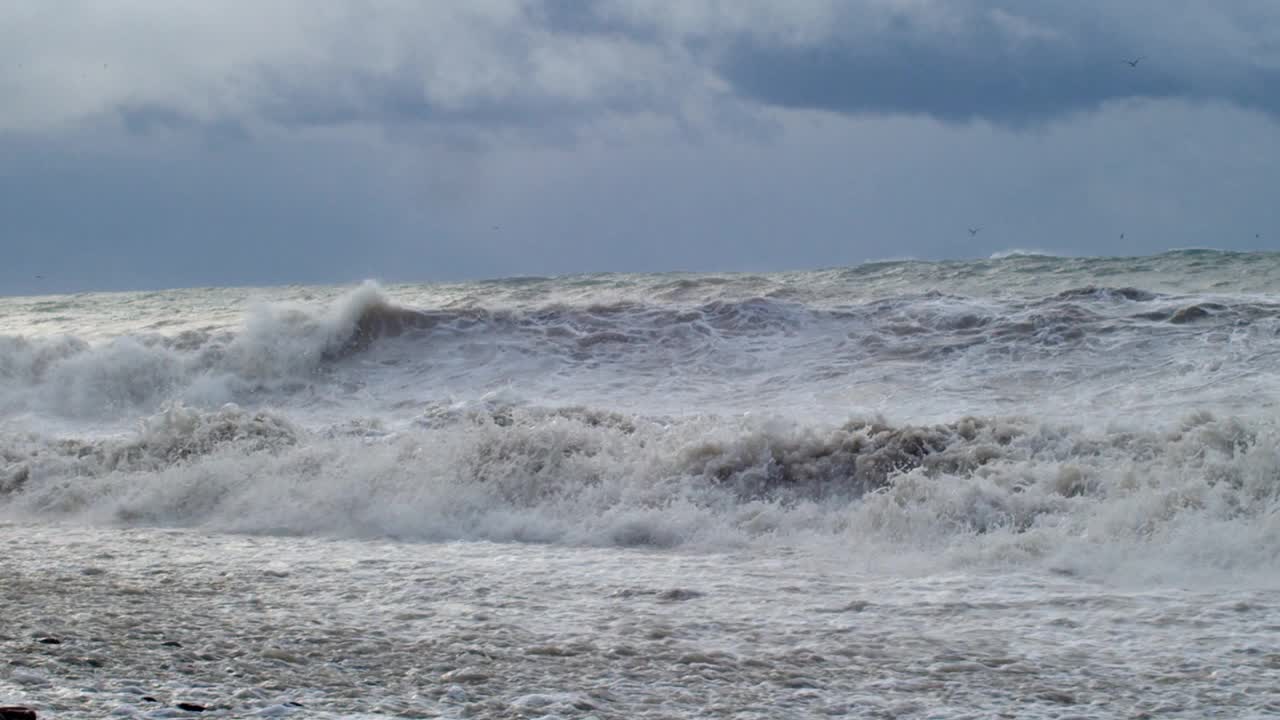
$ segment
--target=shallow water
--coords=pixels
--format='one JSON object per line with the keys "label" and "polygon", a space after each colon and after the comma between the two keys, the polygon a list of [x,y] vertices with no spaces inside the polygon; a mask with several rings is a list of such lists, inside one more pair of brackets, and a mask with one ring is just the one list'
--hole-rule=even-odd
{"label": "shallow water", "polygon": [[995,717],[1250,717],[1279,712],[1280,613],[1274,592],[1239,589],[1200,590],[1119,588],[1061,575],[1025,571],[888,575],[853,571],[837,558],[796,552],[704,554],[481,543],[426,544],[218,535],[175,531],[6,526],[7,572],[4,651],[11,663],[0,673],[0,698],[32,703],[53,717],[162,716],[178,702],[200,702],[215,717]]}

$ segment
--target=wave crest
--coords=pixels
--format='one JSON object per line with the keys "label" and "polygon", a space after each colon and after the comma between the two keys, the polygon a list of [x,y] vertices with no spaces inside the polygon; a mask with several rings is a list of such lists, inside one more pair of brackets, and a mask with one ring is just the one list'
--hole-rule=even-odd
{"label": "wave crest", "polygon": [[226,408],[210,414],[176,407],[154,418],[131,438],[107,441],[26,441],[0,448],[0,514],[19,517],[72,517],[102,522],[197,527],[244,532],[339,535],[427,540],[447,539],[731,548],[753,543],[836,542],[847,552],[948,557],[957,562],[1042,562],[1078,570],[1102,551],[1116,568],[1141,558],[1222,568],[1273,568],[1280,552],[1273,526],[1280,500],[1280,435],[1274,427],[1196,412],[1171,432],[1111,431],[1038,423],[1026,418],[967,418],[939,425],[894,425],[875,419],[831,427],[716,417],[677,419],[628,415],[586,408],[529,408],[498,404],[436,418],[431,426],[398,433],[354,426],[331,433],[301,433],[285,417]]}

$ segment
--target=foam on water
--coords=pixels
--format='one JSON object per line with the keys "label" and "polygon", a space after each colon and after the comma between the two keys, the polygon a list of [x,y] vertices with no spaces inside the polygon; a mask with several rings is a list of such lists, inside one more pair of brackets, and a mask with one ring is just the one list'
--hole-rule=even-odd
{"label": "foam on water", "polygon": [[14,527],[5,560],[24,602],[10,604],[0,647],[12,661],[0,667],[0,700],[36,706],[45,717],[71,718],[188,716],[177,703],[200,703],[209,717],[389,718],[394,717],[690,718],[722,715],[760,720],[779,717],[1083,717],[1264,717],[1280,710],[1276,689],[1274,627],[1280,612],[1274,593],[1220,585],[1207,589],[1125,589],[1060,575],[952,572],[917,578],[862,574],[838,556],[745,553],[686,553],[470,543],[432,545],[69,527]]}
{"label": "foam on water", "polygon": [[[1240,414],[1258,410],[1277,374],[1277,305],[1267,297],[1172,295],[1129,286],[1078,285],[1047,295],[960,295],[938,290],[859,296],[847,278],[806,300],[788,280],[652,279],[633,289],[590,292],[567,280],[541,289],[473,286],[467,292],[428,290],[419,307],[395,301],[372,283],[321,303],[294,300],[245,302],[243,321],[160,333],[147,330],[166,309],[160,305],[120,326],[117,334],[91,341],[77,335],[32,333],[0,337],[0,409],[6,417],[84,421],[120,428],[174,400],[209,408],[228,402],[324,413],[324,419],[370,413],[390,417],[409,404],[474,399],[505,385],[541,403],[580,403],[646,412],[762,412],[834,422],[860,412],[881,412],[902,420],[947,420],[966,413],[1075,417],[1114,409],[1121,394],[1128,418],[1152,419],[1178,403],[1177,412],[1209,409]],[[540,298],[512,306],[513,296]]]}
{"label": "foam on water", "polygon": [[1280,434],[1274,426],[1194,414],[1173,430],[1137,432],[1042,424],[1026,418],[966,419],[939,426],[892,426],[879,421],[855,421],[839,426],[806,426],[790,421],[714,417],[650,418],[577,408],[537,409],[494,404],[484,408],[441,408],[422,417],[421,426],[392,433],[373,420],[308,432],[281,415],[229,406],[210,413],[174,406],[129,436],[86,442],[11,435],[0,449],[0,490],[5,516],[200,528],[255,533],[399,538],[403,540],[479,540],[719,550],[748,547],[821,546],[844,555],[859,566],[890,569],[1022,565],[1094,575],[1275,578],[1280,548]]}
{"label": "foam on water", "polygon": [[[27,412],[52,414],[71,419],[98,420],[152,410],[166,401],[186,400],[215,405],[236,398],[292,388],[317,376],[326,360],[342,353],[366,318],[384,310],[387,302],[377,286],[367,282],[324,307],[294,302],[249,302],[241,327],[189,328],[170,335],[127,327],[120,334],[92,343],[70,334],[0,336],[0,408],[8,415]],[[133,325],[150,326],[145,318]]]}

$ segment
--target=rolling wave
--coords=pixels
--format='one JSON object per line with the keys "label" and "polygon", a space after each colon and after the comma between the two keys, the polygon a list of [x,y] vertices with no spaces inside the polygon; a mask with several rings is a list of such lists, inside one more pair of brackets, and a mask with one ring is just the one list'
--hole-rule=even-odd
{"label": "rolling wave", "polygon": [[[967,384],[996,381],[1016,394],[1016,384],[1033,381],[1031,363],[1042,363],[1058,384],[1091,375],[1140,375],[1161,364],[1184,363],[1253,373],[1274,371],[1275,346],[1280,328],[1280,304],[1252,296],[1194,298],[1124,286],[1080,286],[1037,297],[972,297],[933,291],[818,305],[762,296],[689,303],[627,299],[490,308],[465,303],[424,310],[395,303],[377,285],[365,284],[326,304],[281,303],[253,306],[238,327],[189,328],[173,333],[131,332],[96,342],[72,336],[0,336],[0,413],[49,413],[66,418],[107,418],[154,411],[168,401],[213,408],[227,402],[257,404],[301,398],[333,403],[362,390],[387,386],[388,404],[408,385],[483,393],[498,383],[599,382],[601,367],[638,383],[674,382],[686,388],[732,385],[758,395],[842,382],[863,384],[881,368],[911,364]],[[1211,360],[1199,350],[1206,341],[1223,343],[1224,356]]]}
{"label": "rolling wave", "polygon": [[1174,556],[1223,569],[1273,568],[1280,553],[1280,435],[1274,425],[1194,413],[1166,432],[1046,424],[1024,417],[968,418],[937,425],[897,425],[873,418],[829,426],[710,416],[680,419],[641,416],[589,408],[525,408],[500,404],[429,419],[415,428],[392,432],[373,422],[350,422],[321,431],[306,430],[283,415],[228,406],[211,412],[175,406],[149,419],[131,436],[101,439],[6,436],[0,450],[0,517],[206,528],[255,533],[317,534],[412,540],[481,540],[728,549],[758,543],[818,542],[844,544],[851,550],[956,555],[982,562],[1072,564],[1083,549],[1118,553],[1112,560]]}

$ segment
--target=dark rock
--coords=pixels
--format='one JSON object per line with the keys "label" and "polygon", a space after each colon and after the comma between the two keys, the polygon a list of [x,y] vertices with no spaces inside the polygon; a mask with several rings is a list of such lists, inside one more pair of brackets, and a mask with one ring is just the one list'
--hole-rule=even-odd
{"label": "dark rock", "polygon": [[294,707],[306,707],[302,703],[295,701],[286,701],[283,705]]}
{"label": "dark rock", "polygon": [[179,709],[190,712],[203,712],[207,709],[206,706],[194,703],[180,702],[175,706]]}
{"label": "dark rock", "polygon": [[158,700],[151,696],[143,696],[141,699],[142,701],[152,703],[158,702]]}
{"label": "dark rock", "polygon": [[166,641],[162,643],[162,646],[167,647],[181,648],[182,644],[177,641]]}
{"label": "dark rock", "polygon": [[21,706],[0,706],[0,720],[36,720],[38,714],[32,709]]}
{"label": "dark rock", "polygon": [[38,642],[43,644],[50,645],[57,645],[63,643],[60,639],[52,637],[39,638]]}

